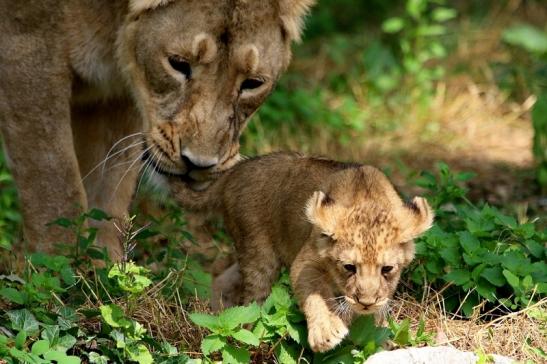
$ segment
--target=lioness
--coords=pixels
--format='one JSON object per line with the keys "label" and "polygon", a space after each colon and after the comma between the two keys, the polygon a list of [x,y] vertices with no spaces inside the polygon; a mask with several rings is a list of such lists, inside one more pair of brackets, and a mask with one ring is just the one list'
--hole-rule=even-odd
{"label": "lioness", "polygon": [[[288,65],[291,56],[290,42],[299,39],[303,18],[314,0],[33,0],[21,1],[0,0],[0,129],[21,200],[26,240],[42,251],[49,251],[53,242],[70,240],[68,231],[45,224],[60,216],[74,217],[84,209],[97,207],[116,217],[124,216],[134,192],[139,170],[146,168],[175,175],[187,175],[197,170],[220,171],[234,163],[238,154],[240,135],[250,117],[273,89],[278,78]],[[110,224],[98,239],[104,244],[117,239]],[[118,243],[109,245],[111,255],[119,258],[120,248]]]}
{"label": "lioness", "polygon": [[172,192],[180,203],[190,209],[203,212],[216,212],[222,215],[227,229],[234,240],[242,281],[241,303],[265,300],[282,266],[290,267],[290,277],[298,302],[306,317],[308,328],[308,341],[313,351],[326,351],[337,345],[348,332],[348,325],[355,314],[366,314],[375,312],[385,305],[396,288],[401,272],[415,256],[413,239],[429,229],[433,220],[433,212],[424,198],[416,197],[409,204],[404,203],[383,173],[373,167],[354,164],[347,164],[288,153],[276,153],[241,162],[223,174],[204,191],[194,191],[185,183],[175,179],[170,180]]}

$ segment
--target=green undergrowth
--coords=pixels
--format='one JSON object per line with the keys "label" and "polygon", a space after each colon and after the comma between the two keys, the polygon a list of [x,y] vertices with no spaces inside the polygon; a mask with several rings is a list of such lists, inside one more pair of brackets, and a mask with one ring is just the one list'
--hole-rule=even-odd
{"label": "green undergrowth", "polygon": [[[97,230],[84,224],[85,220],[109,220],[108,215],[93,209],[75,220],[61,218],[53,223],[72,230],[78,236],[75,244],[60,245],[64,255],[52,256],[36,253],[27,257],[23,270],[6,271],[0,278],[0,356],[6,363],[177,363],[221,361],[227,363],[270,362],[295,363],[304,361],[322,363],[361,363],[389,341],[401,347],[432,344],[433,333],[425,331],[423,322],[412,328],[410,318],[399,322],[388,316],[387,327],[376,327],[373,317],[362,317],[356,320],[344,342],[329,353],[313,354],[308,346],[305,320],[292,294],[286,272],[273,286],[271,294],[263,304],[230,308],[216,315],[210,314],[202,304],[196,312],[195,300],[205,302],[210,294],[211,276],[203,270],[200,258],[186,256],[179,243],[193,239],[184,229],[184,213],[173,207],[165,216],[149,225],[138,227],[134,218],[116,223],[124,242],[125,258],[122,263],[112,264],[103,250],[93,245]],[[521,221],[495,207],[468,201],[463,183],[473,176],[467,173],[453,173],[441,162],[436,172],[424,172],[415,182],[425,189],[437,215],[435,225],[426,235],[417,240],[416,261],[403,276],[405,290],[419,297],[425,286],[442,292],[446,310],[465,317],[494,310],[497,315],[522,309],[545,297],[547,284],[545,247],[546,233],[538,230],[533,221]],[[190,335],[202,338],[191,347],[180,337],[167,337],[161,328],[151,326],[143,317],[149,304],[159,306],[173,304],[185,318]],[[102,260],[105,267],[99,268],[92,264]]]}

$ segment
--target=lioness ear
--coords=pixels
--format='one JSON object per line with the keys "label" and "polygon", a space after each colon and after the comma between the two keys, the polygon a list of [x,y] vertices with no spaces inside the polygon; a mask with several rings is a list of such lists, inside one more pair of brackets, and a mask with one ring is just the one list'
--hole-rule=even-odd
{"label": "lioness ear", "polygon": [[412,201],[408,203],[406,207],[410,214],[410,218],[403,232],[406,240],[410,240],[419,236],[428,230],[432,226],[434,218],[434,213],[425,198],[421,197],[414,197]]}
{"label": "lioness ear", "polygon": [[143,11],[156,8],[156,7],[165,5],[175,0],[130,0],[129,3],[129,9],[131,13],[139,13]]}
{"label": "lioness ear", "polygon": [[333,202],[331,198],[322,191],[315,191],[312,195],[308,200],[306,206],[305,212],[307,217],[309,221],[315,224],[319,222],[324,219],[324,207],[329,204]]}
{"label": "lioness ear", "polygon": [[301,38],[301,33],[303,29],[304,18],[314,4],[316,0],[279,0],[280,16],[283,27],[290,39],[299,42]]}

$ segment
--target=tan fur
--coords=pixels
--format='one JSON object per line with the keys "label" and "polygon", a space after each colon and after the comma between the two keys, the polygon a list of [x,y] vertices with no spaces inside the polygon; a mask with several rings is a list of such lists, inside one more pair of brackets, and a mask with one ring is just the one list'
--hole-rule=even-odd
{"label": "tan fur", "polygon": [[[282,266],[289,267],[292,284],[300,306],[306,316],[309,334],[308,341],[314,351],[326,351],[337,345],[348,332],[348,325],[354,315],[376,312],[384,306],[395,290],[402,270],[410,263],[414,255],[413,239],[430,228],[434,215],[425,199],[418,197],[408,204],[404,203],[384,174],[372,167],[338,162],[286,153],[277,153],[241,162],[223,174],[204,191],[196,192],[175,178],[170,181],[172,191],[180,203],[190,209],[202,212],[216,212],[222,216],[228,231],[234,240],[242,279],[242,303],[265,299]],[[222,281],[233,287],[238,286],[228,275],[222,275]],[[353,265],[356,271],[352,273],[343,266]],[[382,273],[382,267],[392,267],[391,271]]]}
{"label": "tan fur", "polygon": [[[237,162],[240,134],[251,116],[271,91],[290,60],[290,42],[299,37],[303,17],[312,3],[308,0],[91,0],[29,0],[24,2],[0,0],[0,101],[0,128],[22,203],[26,238],[36,249],[48,251],[54,242],[73,239],[68,232],[45,224],[60,216],[74,217],[84,209],[98,207],[119,218],[125,213],[134,193],[142,156],[149,162],[149,169],[180,175],[189,174],[192,168],[207,167],[206,172],[220,171]],[[189,78],[172,67],[172,59],[187,62],[192,70]],[[102,244],[113,243],[117,238],[111,224],[99,236]],[[251,90],[241,90],[240,86],[247,79],[260,79],[264,84]],[[97,169],[92,169],[103,161],[109,151],[117,154]],[[119,257],[118,243],[108,246],[112,254]],[[198,176],[208,173],[196,170]]]}

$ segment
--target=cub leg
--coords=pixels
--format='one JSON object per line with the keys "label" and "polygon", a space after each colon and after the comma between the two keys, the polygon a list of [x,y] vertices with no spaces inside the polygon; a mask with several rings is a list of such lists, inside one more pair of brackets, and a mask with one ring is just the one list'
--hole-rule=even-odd
{"label": "cub leg", "polygon": [[308,341],[313,351],[318,352],[322,352],[330,350],[340,343],[349,331],[343,320],[329,309],[326,299],[333,297],[333,293],[326,283],[328,279],[327,271],[316,260],[308,258],[311,256],[305,253],[310,250],[306,245],[298,255],[292,265],[290,275],[293,288],[300,307],[304,313],[307,321],[308,329]]}
{"label": "cub leg", "polygon": [[24,235],[30,249],[51,253],[55,242],[71,242],[75,240],[73,234],[67,229],[46,224],[60,217],[75,218],[86,207],[87,203],[74,149],[70,118],[71,79],[70,70],[64,59],[63,42],[51,42],[41,38],[39,34],[53,34],[55,30],[43,29],[34,34],[12,34],[4,32],[0,38],[0,121],[0,130],[3,137],[9,165],[17,186],[23,215]]}
{"label": "cub leg", "polygon": [[234,263],[221,274],[215,278],[212,285],[211,300],[211,307],[214,312],[218,312],[222,309],[234,306],[238,304],[238,299],[241,293],[242,279],[238,263]]}
{"label": "cub leg", "polygon": [[264,301],[271,291],[271,286],[278,277],[280,270],[280,263],[269,239],[265,237],[254,239],[252,247],[250,244],[242,244],[238,249],[238,261],[242,277],[242,303],[246,305],[254,301],[260,303]]}
{"label": "cub leg", "polygon": [[86,191],[90,208],[99,208],[111,216],[114,220],[98,222],[90,221],[92,225],[98,227],[97,244],[107,248],[110,258],[118,262],[122,257],[122,249],[114,221],[119,226],[122,219],[126,216],[138,182],[139,172],[143,172],[145,168],[141,160],[145,149],[142,132],[143,124],[139,115],[130,100],[123,101],[119,100],[113,102],[93,105],[94,108],[74,107],[72,114],[75,146]]}

